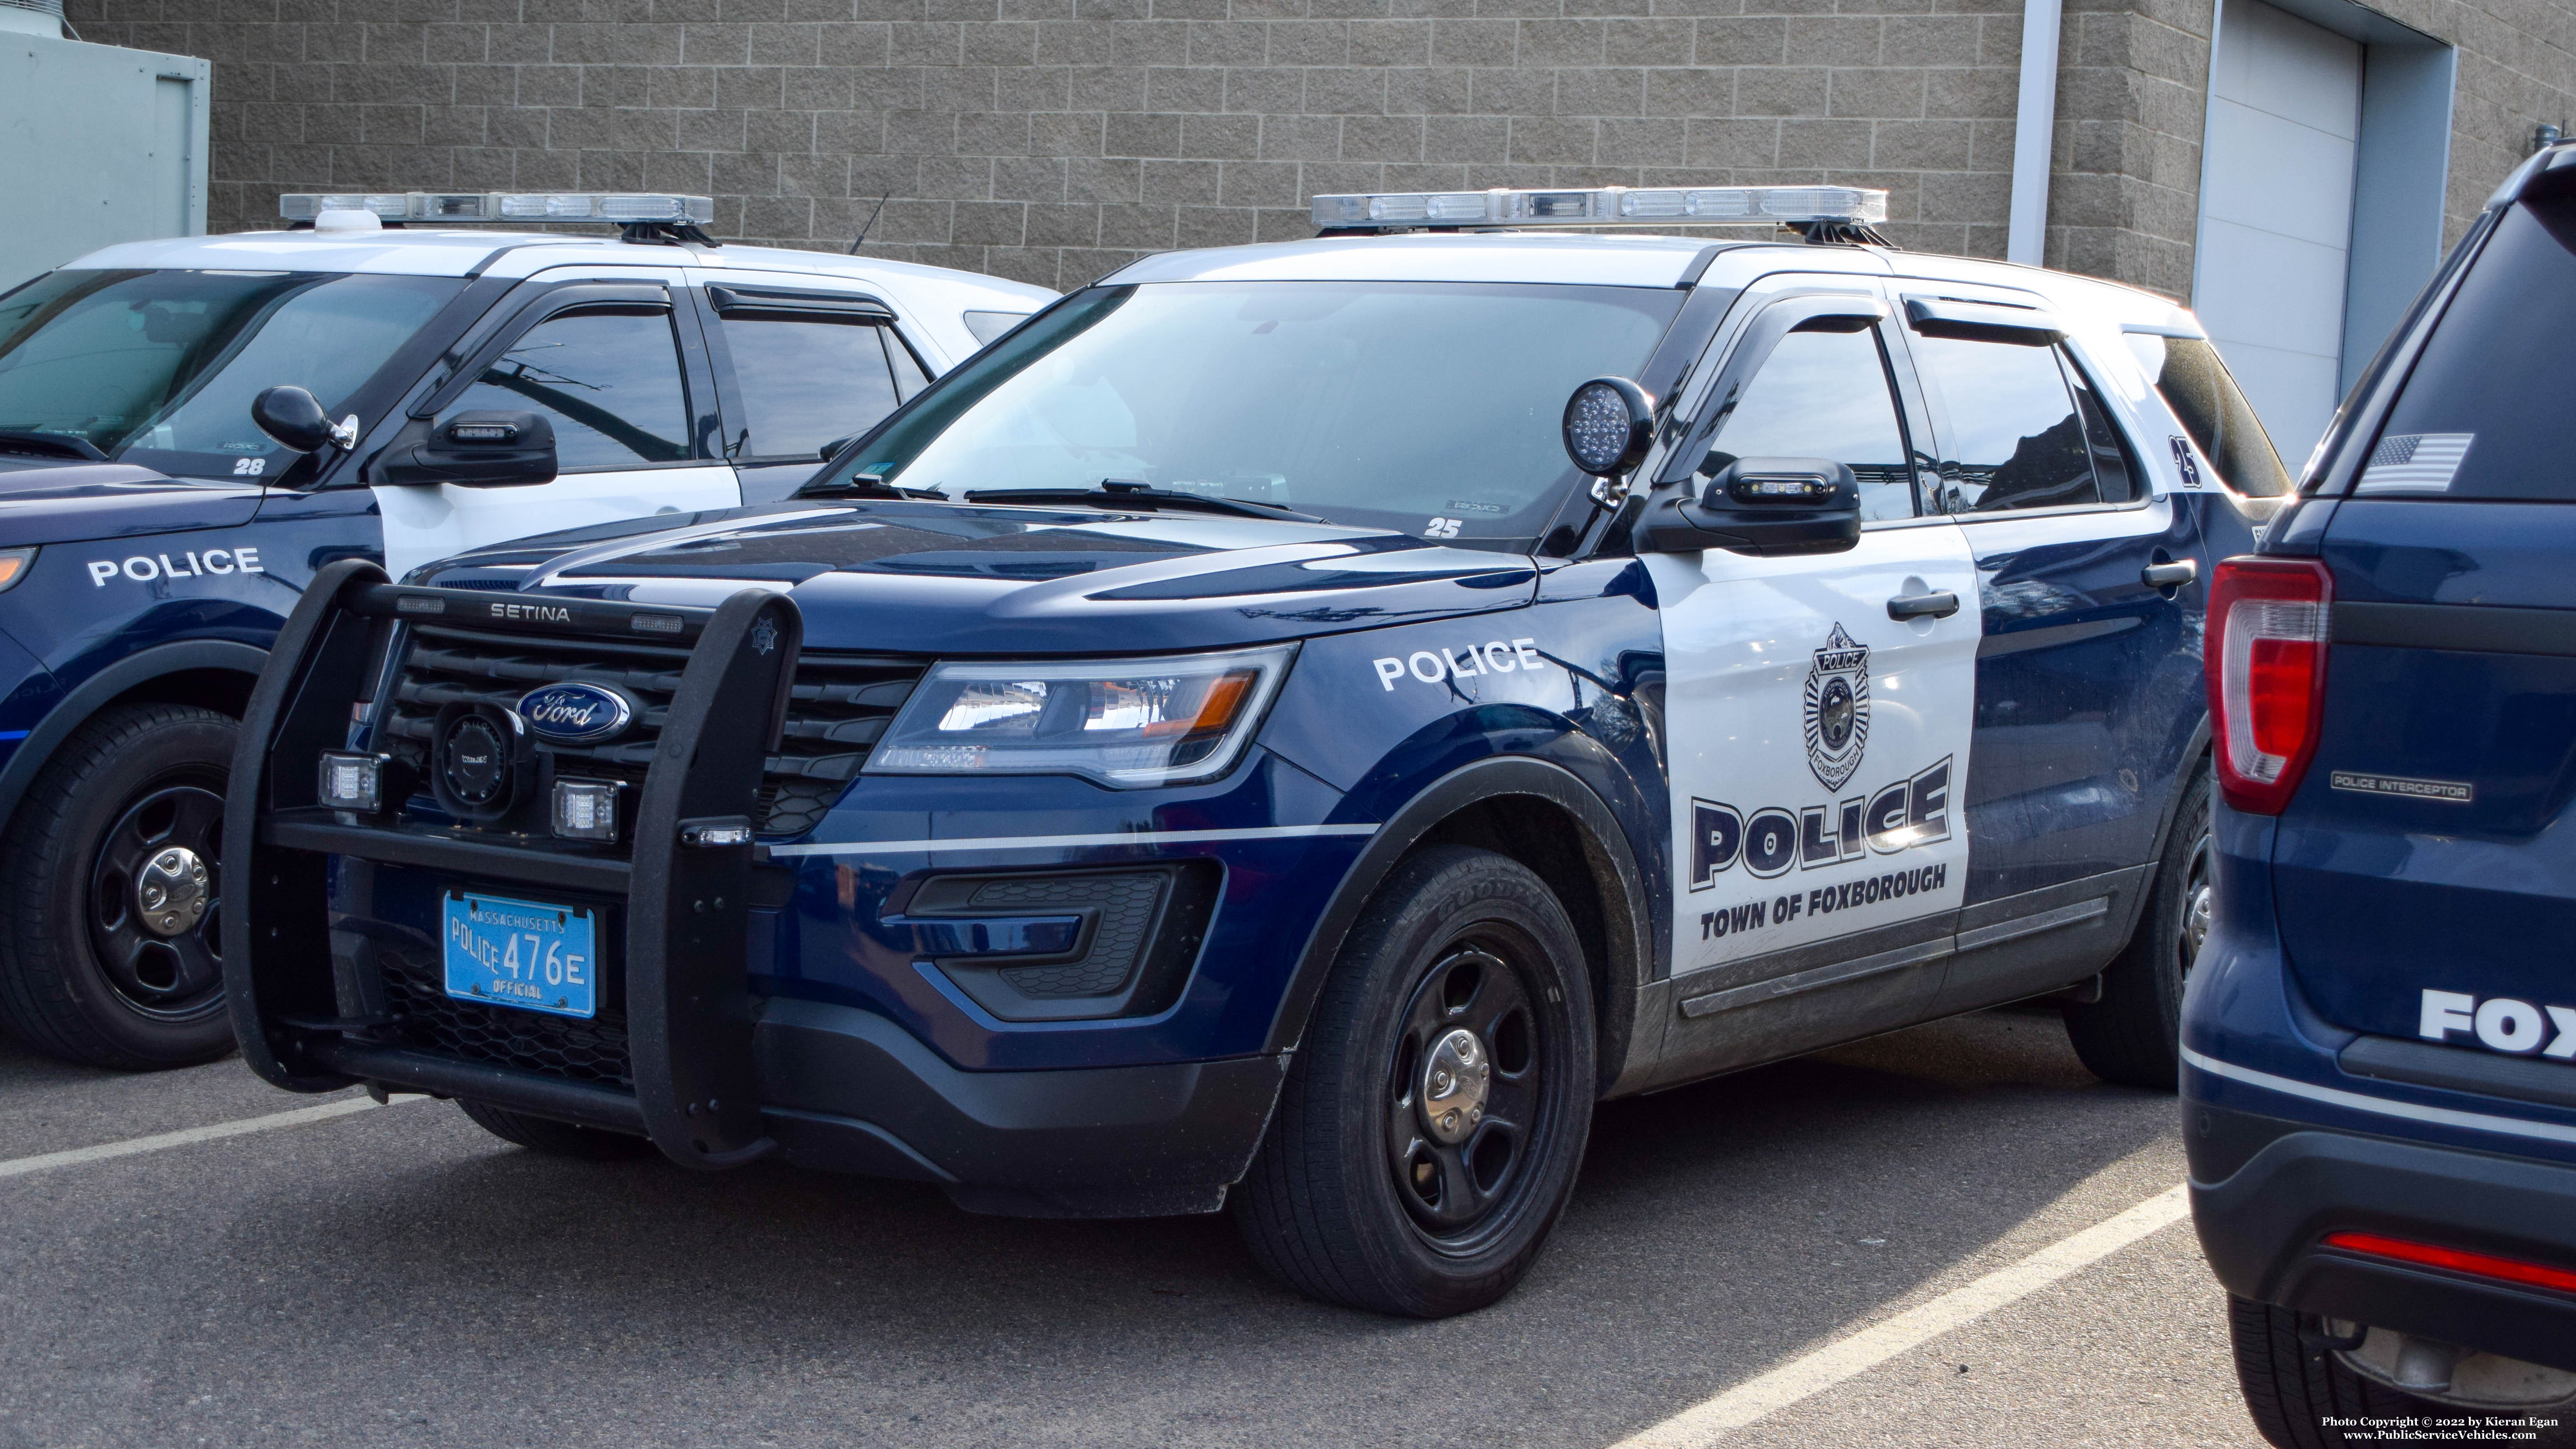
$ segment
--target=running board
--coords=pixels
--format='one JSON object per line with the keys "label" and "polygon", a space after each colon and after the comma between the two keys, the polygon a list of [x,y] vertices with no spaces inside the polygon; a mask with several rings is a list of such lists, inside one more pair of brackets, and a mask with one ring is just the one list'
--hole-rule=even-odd
{"label": "running board", "polygon": [[2109,913],[2113,898],[2104,896],[1981,927],[1967,932],[1684,999],[1678,1008],[1685,1019],[1697,1019],[1934,961],[2098,919]]}

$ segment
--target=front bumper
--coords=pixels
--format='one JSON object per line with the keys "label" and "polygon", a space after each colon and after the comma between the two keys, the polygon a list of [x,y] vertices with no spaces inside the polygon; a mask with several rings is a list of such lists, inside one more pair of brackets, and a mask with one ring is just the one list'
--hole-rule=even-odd
{"label": "front bumper", "polygon": [[2187,1095],[2184,1103],[2195,1226],[2220,1283],[2243,1297],[2576,1371],[2576,1297],[2388,1261],[2324,1246],[2326,1234],[2351,1230],[2553,1265],[2576,1264],[2576,1167],[2329,1129],[2207,1105]]}
{"label": "front bumper", "polygon": [[[689,651],[639,795],[630,855],[528,837],[483,837],[317,808],[309,763],[319,748],[343,748],[399,619],[437,607],[471,613],[478,629],[516,628],[480,595],[387,586],[369,564],[325,569],[289,622],[246,714],[227,810],[226,989],[247,1062],[275,1085],[312,1092],[358,1084],[472,1099],[549,1118],[643,1135],[683,1166],[724,1169],[764,1158],[940,1184],[969,1209],[1032,1215],[1116,1216],[1213,1210],[1250,1163],[1287,1064],[1285,1054],[1034,1070],[963,1070],[888,1015],[830,1001],[757,994],[774,922],[795,881],[748,839],[713,845],[683,824],[753,819],[763,754],[774,747],[799,647],[795,607],[777,594],[745,593],[710,611],[578,601],[551,607],[527,631],[612,637],[682,620]],[[436,935],[389,909],[427,885],[430,899],[448,884],[598,907],[603,927],[599,1016],[574,1023],[491,1008],[461,1019],[439,991]],[[480,1031],[486,1050],[447,1049]]]}

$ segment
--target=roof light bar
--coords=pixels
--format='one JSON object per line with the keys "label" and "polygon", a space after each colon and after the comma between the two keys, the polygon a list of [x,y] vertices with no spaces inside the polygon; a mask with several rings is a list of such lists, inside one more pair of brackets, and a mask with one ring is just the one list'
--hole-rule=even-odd
{"label": "roof light bar", "polygon": [[1312,198],[1312,222],[1324,230],[1384,229],[1438,226],[1637,225],[1641,224],[1768,225],[1825,222],[1872,224],[1887,219],[1887,191],[1839,186],[1726,187],[1636,189],[1615,187],[1567,190],[1494,190],[1469,192],[1326,194]]}
{"label": "roof light bar", "polygon": [[592,221],[616,224],[666,223],[704,226],[715,219],[711,197],[652,193],[450,193],[412,192],[379,194],[284,194],[278,203],[281,217],[290,221],[314,221],[323,210],[364,210],[386,221],[462,224],[474,223]]}

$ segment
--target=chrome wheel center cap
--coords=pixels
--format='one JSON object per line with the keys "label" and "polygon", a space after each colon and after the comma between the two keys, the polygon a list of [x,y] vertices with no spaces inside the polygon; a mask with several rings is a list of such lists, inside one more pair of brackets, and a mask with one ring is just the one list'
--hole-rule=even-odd
{"label": "chrome wheel center cap", "polygon": [[147,929],[163,937],[176,936],[195,927],[203,917],[209,904],[210,873],[201,858],[187,847],[171,846],[155,853],[135,873],[135,897],[138,911]]}
{"label": "chrome wheel center cap", "polygon": [[1485,1046],[1472,1031],[1456,1028],[1440,1037],[1426,1057],[1416,1095],[1425,1132],[1435,1140],[1450,1146],[1465,1140],[1483,1120],[1492,1069]]}

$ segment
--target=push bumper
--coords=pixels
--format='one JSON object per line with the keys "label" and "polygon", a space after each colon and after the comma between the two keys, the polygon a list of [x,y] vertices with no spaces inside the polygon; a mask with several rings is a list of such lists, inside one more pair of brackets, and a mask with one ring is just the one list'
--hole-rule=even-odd
{"label": "push bumper", "polygon": [[2560,1267],[2576,1267],[2576,1167],[2383,1138],[2210,1106],[2187,1097],[2184,1102],[2195,1226],[2220,1283],[2239,1296],[2566,1369],[2576,1369],[2576,1296],[2391,1261],[2323,1245],[2328,1233],[2354,1231]]}
{"label": "push bumper", "polygon": [[[938,1183],[971,1210],[1046,1216],[1119,1216],[1214,1210],[1248,1165],[1287,1067],[1285,1054],[1110,1068],[1027,1071],[962,1071],[888,1018],[858,1008],[749,993],[756,921],[781,902],[788,877],[749,839],[763,756],[776,745],[802,632],[791,601],[749,591],[712,610],[569,601],[524,624],[473,592],[390,587],[370,564],[326,568],[287,624],[246,713],[227,806],[226,986],[245,1060],[269,1082],[319,1092],[353,1085],[467,1098],[544,1117],[643,1135],[679,1164],[715,1170],[765,1159]],[[643,784],[627,853],[527,837],[481,837],[319,807],[312,773],[318,750],[343,748],[405,620],[462,618],[479,629],[634,640],[640,631],[686,643],[688,655]],[[333,909],[332,883],[391,870],[482,889],[532,888],[601,908],[608,1010],[580,1041],[616,1066],[588,1073],[535,1070],[424,1048],[385,978],[400,956],[416,982],[437,968],[434,941]],[[742,823],[718,838],[701,827]]]}

